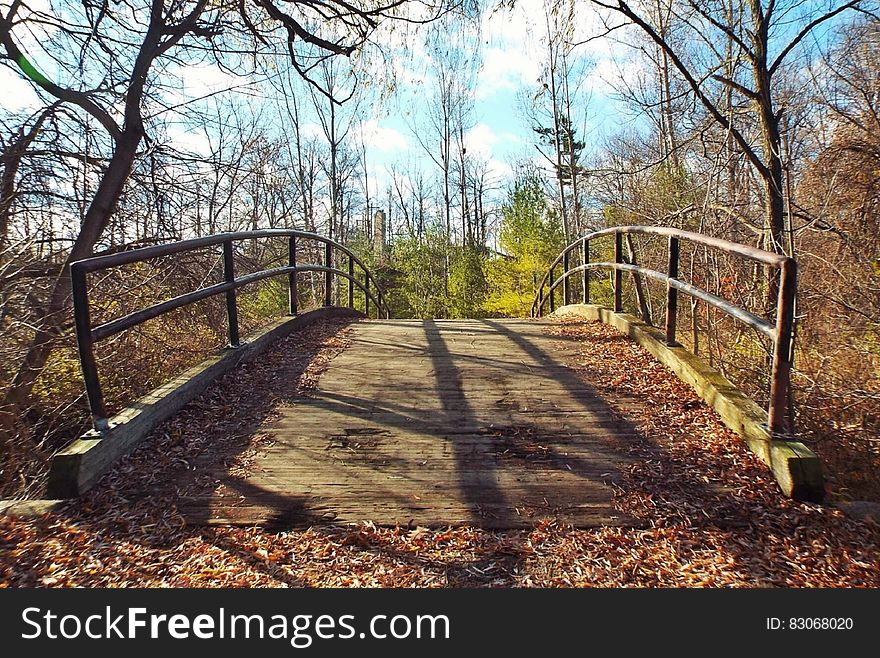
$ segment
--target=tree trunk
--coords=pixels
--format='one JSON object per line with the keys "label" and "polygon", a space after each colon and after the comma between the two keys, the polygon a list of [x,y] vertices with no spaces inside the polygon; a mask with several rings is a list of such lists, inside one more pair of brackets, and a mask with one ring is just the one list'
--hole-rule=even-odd
{"label": "tree trunk", "polygon": [[[779,118],[774,110],[770,70],[768,63],[769,26],[764,15],[760,0],[749,0],[754,30],[751,32],[754,54],[752,64],[755,87],[755,101],[758,107],[758,118],[761,131],[761,139],[765,168],[761,173],[765,190],[765,226],[769,243],[764,247],[779,253],[784,253],[785,223],[785,204]],[[770,267],[767,291],[766,306],[768,313],[775,310],[779,287],[779,271]]]}
{"label": "tree trunk", "polygon": [[2,155],[3,172],[0,176],[0,255],[4,252],[8,243],[8,230],[14,201],[16,196],[15,185],[16,179],[21,162],[30,145],[38,135],[45,121],[57,108],[60,103],[54,103],[40,113],[31,129],[26,131],[23,125],[18,132],[18,136],[7,147]]}
{"label": "tree trunk", "polygon": [[118,140],[115,151],[87,212],[80,232],[55,283],[47,305],[44,323],[36,332],[25,356],[3,400],[2,406],[10,413],[18,415],[26,408],[35,382],[46,363],[54,343],[61,331],[69,303],[70,293],[69,267],[72,262],[91,256],[95,245],[112,217],[126,182],[131,172],[143,131],[139,126],[123,133]]}

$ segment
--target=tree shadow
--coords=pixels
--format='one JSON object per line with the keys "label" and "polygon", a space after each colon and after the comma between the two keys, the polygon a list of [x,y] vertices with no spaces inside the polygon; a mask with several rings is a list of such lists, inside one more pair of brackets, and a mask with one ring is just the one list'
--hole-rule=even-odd
{"label": "tree shadow", "polygon": [[[789,537],[807,537],[833,544],[836,521],[819,519],[812,508],[784,500],[761,464],[741,456],[722,463],[717,474],[691,463],[670,432],[644,431],[610,390],[565,364],[572,354],[549,349],[531,334],[544,331],[539,322],[521,331],[487,319],[479,333],[501,335],[530,359],[513,367],[511,375],[540,372],[565,391],[565,406],[523,410],[513,395],[500,401],[496,418],[516,418],[513,422],[486,422],[493,417],[477,407],[468,390],[468,375],[474,366],[503,365],[504,360],[456,351],[443,323],[421,322],[434,375],[427,385],[435,391],[440,409],[422,409],[404,397],[376,400],[355,390],[345,395],[316,389],[306,398],[291,385],[305,375],[320,349],[288,343],[266,353],[265,363],[240,368],[192,403],[182,415],[158,428],[153,441],[122,463],[90,494],[63,515],[119,545],[142,543],[158,550],[179,545],[182,537],[175,508],[183,509],[192,525],[211,522],[211,497],[217,484],[216,474],[229,468],[251,444],[253,430],[272,417],[278,404],[320,407],[351,419],[377,420],[383,429],[431,433],[449,447],[458,493],[471,511],[464,525],[478,529],[483,542],[473,551],[426,557],[350,526],[342,527],[330,501],[316,501],[293,490],[283,493],[263,487],[231,470],[221,482],[240,507],[261,506],[259,526],[267,533],[307,527],[333,541],[351,537],[350,550],[384,555],[397,563],[444,573],[452,586],[511,584],[533,556],[528,529],[566,521],[582,487],[613,487],[630,518],[621,513],[622,525],[667,525],[691,537],[711,534],[714,548],[728,556],[732,568],[753,585],[778,585],[797,578],[804,566],[782,549]],[[359,467],[358,477],[409,469],[408,488],[431,482],[430,463],[420,466],[415,458],[384,451],[381,434],[336,432],[339,445],[314,458],[342,452]],[[248,544],[245,536],[194,528],[189,531],[268,576],[293,587],[309,583],[259,555]],[[582,452],[583,434],[564,419],[588,413],[601,440]],[[724,469],[742,469],[754,483],[749,490],[730,488]],[[392,505],[411,505],[399,486],[391,484],[376,490]],[[626,336],[579,337],[581,345],[630,344]],[[52,573],[37,553],[20,557],[37,575]],[[657,404],[646,391],[632,390],[625,397],[638,405]],[[483,472],[474,480],[464,476],[479,462]],[[145,526],[168,523],[168,532],[156,533]],[[50,517],[39,526],[49,532],[58,519]],[[706,426],[696,423],[685,431],[702,432]],[[574,337],[551,337],[573,345]],[[477,434],[479,439],[468,444],[463,438]],[[506,525],[522,529],[497,532]]]}

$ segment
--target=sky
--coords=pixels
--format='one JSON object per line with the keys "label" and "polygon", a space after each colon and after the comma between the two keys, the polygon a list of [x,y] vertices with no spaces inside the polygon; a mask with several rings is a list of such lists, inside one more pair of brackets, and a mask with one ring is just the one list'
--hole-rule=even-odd
{"label": "sky", "polygon": [[[487,162],[498,193],[502,194],[513,173],[513,163],[527,160],[543,162],[535,147],[535,136],[522,110],[522,97],[532,95],[539,87],[545,55],[542,43],[544,0],[518,0],[514,8],[483,12],[480,25],[481,66],[475,79],[473,124],[465,137],[468,152]],[[415,161],[428,176],[436,172],[413,133],[413,126],[423,124],[426,90],[432,84],[426,73],[431,59],[417,31],[406,54],[391,62],[396,70],[397,85],[395,94],[361,119],[354,131],[363,134],[367,149],[368,173],[374,195],[384,191],[390,181],[390,167],[402,169]],[[589,142],[598,142],[603,134],[618,128],[623,115],[614,98],[613,80],[621,73],[614,62],[626,56],[619,45],[607,40],[598,40],[581,49],[593,63],[582,81],[583,129]],[[214,65],[204,64],[169,71],[179,79],[178,97],[169,100],[183,100],[242,85],[246,81],[224,72]],[[5,108],[15,111],[37,106],[37,98],[30,84],[5,67],[0,67],[0,84]],[[168,135],[176,144],[198,151],[206,149],[205,129],[172,120]],[[598,30],[596,16],[586,8],[578,13],[577,35],[590,35]],[[41,61],[37,45],[20,36],[23,48],[39,68]],[[320,136],[320,127],[315,116],[307,117],[304,131]],[[260,111],[260,97],[251,93],[249,98],[255,112]],[[31,0],[32,5],[48,9],[48,0]],[[52,71],[44,70],[52,78]]]}
{"label": "sky", "polygon": [[[513,163],[527,161],[547,165],[535,147],[535,135],[523,107],[523,99],[532,96],[540,86],[546,57],[542,37],[545,30],[543,23],[544,0],[518,0],[514,8],[483,13],[481,24],[481,66],[477,75],[474,96],[473,126],[465,136],[467,151],[487,161],[500,190],[513,178]],[[614,60],[623,61],[629,55],[620,44],[605,40],[598,40],[578,49],[590,63],[580,82],[581,96],[582,132],[586,134],[588,142],[599,143],[605,135],[619,128],[625,114],[614,87],[621,72]],[[418,123],[418,117],[406,114],[418,111],[423,90],[404,79],[396,98],[374,122],[383,133],[372,155],[377,183],[382,184],[385,179],[381,170],[395,163],[419,156],[420,147],[412,135],[411,124]],[[578,15],[577,34],[583,36],[595,34],[600,29],[595,14],[585,7]],[[409,70],[425,68],[422,62],[410,64]],[[415,58],[428,56],[416,49]]]}

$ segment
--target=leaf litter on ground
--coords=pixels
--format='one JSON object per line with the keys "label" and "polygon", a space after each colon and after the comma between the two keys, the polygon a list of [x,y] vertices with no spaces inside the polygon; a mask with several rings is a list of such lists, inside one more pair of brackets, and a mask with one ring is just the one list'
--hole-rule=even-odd
{"label": "leaf litter on ground", "polygon": [[[851,519],[832,507],[786,500],[767,469],[689,388],[639,346],[606,325],[561,319],[547,324],[546,333],[560,338],[560,354],[568,366],[638,430],[639,438],[627,446],[633,462],[614,492],[618,510],[643,522],[643,527],[571,528],[551,518],[536,521],[532,529],[501,531],[476,527],[422,528],[327,525],[276,532],[258,528],[189,526],[176,508],[177,499],[218,486],[201,468],[217,455],[233,455],[225,465],[234,473],[246,474],[253,457],[271,446],[273,437],[250,429],[290,398],[310,394],[326,366],[349,342],[350,323],[341,321],[312,325],[281,341],[258,360],[240,366],[153,433],[151,439],[117,465],[94,490],[56,512],[34,519],[0,518],[0,587],[657,587],[880,587],[880,530]],[[157,483],[179,482],[173,495],[154,496]]]}

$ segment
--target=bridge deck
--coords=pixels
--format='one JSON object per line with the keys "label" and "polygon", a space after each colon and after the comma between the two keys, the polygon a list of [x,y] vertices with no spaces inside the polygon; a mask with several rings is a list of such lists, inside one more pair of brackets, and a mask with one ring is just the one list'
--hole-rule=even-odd
{"label": "bridge deck", "polygon": [[244,477],[232,478],[219,466],[213,475],[224,484],[209,497],[182,502],[183,511],[192,522],[282,525],[371,521],[381,525],[441,526],[467,524],[498,528],[530,526],[541,518],[556,518],[580,527],[629,523],[612,507],[612,487],[626,458],[626,446],[636,432],[563,364],[557,338],[544,335],[540,322],[507,320],[463,321],[371,321],[354,324],[351,344],[329,364],[313,396],[286,405],[257,431],[272,436],[272,444],[255,457]]}

